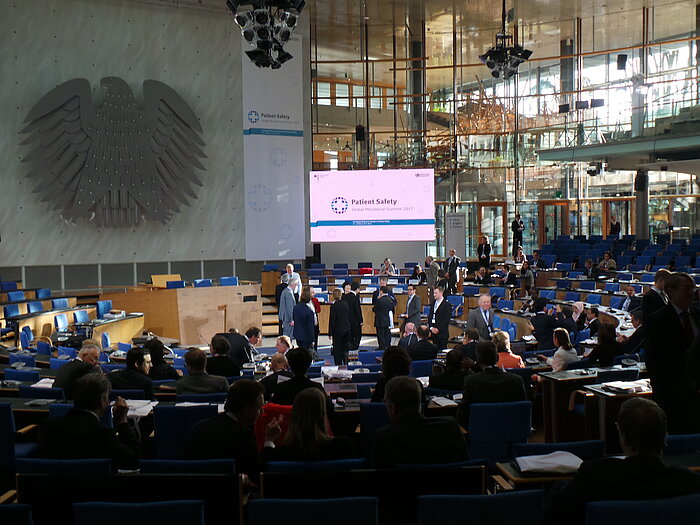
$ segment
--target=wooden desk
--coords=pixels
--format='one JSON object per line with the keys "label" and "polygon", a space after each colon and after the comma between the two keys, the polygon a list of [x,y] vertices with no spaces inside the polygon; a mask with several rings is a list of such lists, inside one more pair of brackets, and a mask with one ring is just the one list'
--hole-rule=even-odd
{"label": "wooden desk", "polygon": [[[36,289],[22,289],[18,287],[18,291],[22,291],[24,294],[25,300],[32,300],[36,298]],[[0,292],[0,303],[5,303],[9,302],[8,297],[8,291]]]}
{"label": "wooden desk", "polygon": [[282,272],[278,270],[273,271],[267,271],[261,273],[261,292],[263,296],[274,296],[276,287],[280,282]]}
{"label": "wooden desk", "polygon": [[[182,345],[195,345],[209,342],[212,336],[234,326],[243,332],[252,326],[262,327],[262,311],[261,288],[259,284],[247,284],[236,286],[221,286],[197,288],[165,289],[154,290],[137,288],[125,293],[113,293],[100,295],[102,300],[112,300],[114,308],[130,312],[139,312],[144,314],[144,328],[165,337],[179,340]],[[225,312],[228,326],[224,327],[224,316]],[[226,310],[219,310],[219,306],[225,306]]]}
{"label": "wooden desk", "polygon": [[103,333],[109,334],[110,342],[115,345],[119,342],[126,342],[131,344],[133,338],[141,335],[144,327],[144,315],[128,315],[122,318],[103,321],[93,326],[92,331],[92,337],[100,341]]}
{"label": "wooden desk", "polygon": [[496,463],[496,468],[501,475],[514,486],[515,489],[535,489],[543,485],[547,485],[559,481],[564,481],[572,479],[573,475],[554,474],[544,473],[524,476],[511,462],[506,463]]}

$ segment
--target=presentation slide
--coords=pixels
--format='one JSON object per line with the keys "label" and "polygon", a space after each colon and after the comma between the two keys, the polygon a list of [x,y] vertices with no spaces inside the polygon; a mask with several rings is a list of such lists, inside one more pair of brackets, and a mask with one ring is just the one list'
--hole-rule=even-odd
{"label": "presentation slide", "polygon": [[317,243],[332,242],[405,241],[434,241],[435,237],[434,169],[402,169],[398,170],[316,171],[310,172],[310,222],[311,242]]}

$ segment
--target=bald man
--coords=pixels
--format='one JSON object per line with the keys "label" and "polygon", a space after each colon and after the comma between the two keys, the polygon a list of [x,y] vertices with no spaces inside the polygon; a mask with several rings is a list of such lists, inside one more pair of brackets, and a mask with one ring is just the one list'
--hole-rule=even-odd
{"label": "bald man", "polygon": [[75,359],[62,366],[57,372],[53,387],[56,388],[63,388],[65,397],[70,400],[74,399],[74,392],[75,382],[81,377],[89,373],[100,372],[99,362],[99,358],[101,350],[96,344],[84,344]]}

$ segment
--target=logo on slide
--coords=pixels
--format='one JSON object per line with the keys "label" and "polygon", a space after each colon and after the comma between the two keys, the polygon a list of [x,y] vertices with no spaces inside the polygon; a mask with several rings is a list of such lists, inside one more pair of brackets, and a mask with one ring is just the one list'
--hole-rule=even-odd
{"label": "logo on slide", "polygon": [[273,166],[278,167],[282,167],[286,165],[288,156],[287,152],[284,148],[280,147],[274,147],[270,152],[270,161]]}
{"label": "logo on slide", "polygon": [[248,119],[250,123],[256,123],[260,120],[260,116],[258,112],[253,110],[250,110],[248,114]]}
{"label": "logo on slide", "polygon": [[335,197],[331,202],[331,208],[333,212],[337,214],[341,214],[345,213],[348,209],[348,201],[343,197]]}

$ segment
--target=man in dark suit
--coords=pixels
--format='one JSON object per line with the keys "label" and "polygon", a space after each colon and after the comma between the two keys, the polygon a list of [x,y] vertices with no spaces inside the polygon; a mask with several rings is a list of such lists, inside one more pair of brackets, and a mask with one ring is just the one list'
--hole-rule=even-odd
{"label": "man in dark suit", "polygon": [[532,268],[541,269],[546,269],[549,267],[548,266],[545,260],[540,257],[540,253],[539,250],[534,250],[533,253],[533,257],[531,266]]}
{"label": "man in dark suit", "polygon": [[[236,462],[236,472],[248,475],[253,481],[257,481],[263,465],[261,458],[256,446],[256,438],[252,428],[259,416],[262,407],[265,403],[263,395],[264,387],[257,381],[242,379],[233,383],[228,392],[223,413],[195,424],[188,433],[185,440],[184,457],[188,459],[218,459],[233,458]],[[274,419],[266,426],[265,437],[265,446],[271,446],[281,432],[278,420]]]}
{"label": "man in dark suit", "polygon": [[469,422],[469,406],[474,403],[499,403],[528,400],[522,378],[518,375],[506,372],[497,366],[498,354],[495,344],[489,340],[478,344],[477,349],[477,361],[483,371],[469,375],[465,378],[464,385],[463,398],[459,406],[457,416],[462,425],[466,428]]}
{"label": "man in dark suit", "polygon": [[595,277],[595,273],[593,265],[593,260],[589,258],[584,263],[584,267],[582,268],[583,276],[590,278]]}
{"label": "man in dark suit", "polygon": [[152,366],[150,354],[142,348],[134,347],[127,352],[126,361],[126,368],[110,372],[107,376],[111,384],[113,389],[130,389],[143,390],[146,399],[153,399],[153,381],[148,377],[148,373]]}
{"label": "man in dark suit", "polygon": [[416,286],[408,284],[407,291],[408,297],[405,312],[399,315],[404,319],[406,324],[411,323],[415,326],[420,325],[422,305],[420,297],[416,294]]}
{"label": "man in dark suit", "polygon": [[491,306],[491,296],[487,294],[482,294],[478,300],[478,307],[470,311],[468,315],[467,322],[465,326],[467,329],[474,328],[479,331],[479,339],[483,341],[489,340],[491,339],[491,335],[494,331],[493,326],[493,320],[494,312]]}
{"label": "man in dark suit", "polygon": [[650,290],[644,293],[641,306],[645,320],[650,320],[651,316],[657,311],[665,307],[668,303],[668,298],[664,290],[666,280],[671,274],[667,269],[659,269],[655,274],[654,279],[654,283]]}
{"label": "man in dark suit", "polygon": [[[275,290],[275,302],[276,306],[279,312],[281,305],[281,295],[284,289],[288,287],[288,283],[281,279],[279,284],[276,285]],[[283,325],[282,320],[278,318],[279,332],[279,336],[283,335]]]}
{"label": "man in dark suit", "polygon": [[461,392],[464,386],[464,381],[469,371],[464,369],[462,363],[464,359],[461,351],[457,349],[452,349],[447,355],[445,359],[445,371],[440,374],[429,377],[429,387],[442,390],[459,391]]}
{"label": "man in dark suit", "polygon": [[332,294],[333,302],[330,307],[328,336],[332,339],[332,348],[335,365],[343,365],[348,363],[348,349],[350,345],[350,307],[348,302],[342,300],[342,291],[336,287]]}
{"label": "man in dark suit", "polygon": [[391,296],[391,297],[395,299],[393,292],[388,286],[388,277],[381,277],[379,281],[379,288],[373,291],[372,298],[372,305],[374,305],[379,297],[380,289],[384,286],[387,290],[387,294]]}
{"label": "man in dark suit", "polygon": [[391,323],[390,312],[392,314],[397,301],[390,295],[386,286],[381,286],[378,297],[373,307],[374,317],[374,322],[376,330],[378,342],[378,350],[385,350],[391,343]]}
{"label": "man in dark suit", "polygon": [[404,376],[396,376],[387,383],[384,398],[391,422],[376,432],[375,439],[374,462],[376,467],[385,468],[403,464],[440,464],[466,461],[469,457],[466,441],[455,419],[451,417],[426,417],[420,413],[421,407],[422,390],[420,384],[416,379]]}
{"label": "man in dark suit", "polygon": [[635,288],[631,285],[627,285],[624,289],[626,296],[620,308],[624,311],[631,312],[641,307],[641,299],[636,296],[636,292]]}
{"label": "man in dark suit", "polygon": [[450,248],[448,257],[444,263],[444,268],[447,275],[448,285],[447,294],[456,294],[456,285],[458,277],[461,259],[456,256],[456,251]]}
{"label": "man in dark suit", "polygon": [[240,375],[240,368],[238,362],[227,354],[230,350],[230,345],[228,341],[223,335],[218,334],[213,336],[210,344],[210,348],[212,356],[207,359],[206,368],[207,373],[215,376],[232,377]]}
{"label": "man in dark suit", "polygon": [[110,383],[103,375],[90,373],[80,378],[75,382],[74,397],[74,408],[70,410],[66,416],[46,419],[41,426],[41,445],[44,455],[49,458],[66,459],[111,458],[114,469],[138,469],[139,455],[139,442],[127,421],[128,406],[123,398],[118,397],[113,408],[113,429],[102,425],[99,420],[109,408]]}
{"label": "man in dark suit", "polygon": [[597,335],[600,324],[599,318],[599,310],[595,307],[590,307],[586,313],[586,327],[590,332],[590,337],[596,337]]}
{"label": "man in dark suit", "polygon": [[616,216],[612,215],[610,225],[609,231],[609,235],[619,237],[621,230],[621,226]]}
{"label": "man in dark suit", "polygon": [[561,322],[557,320],[554,316],[550,315],[545,311],[547,304],[547,298],[536,298],[532,308],[535,313],[534,317],[530,318],[530,327],[533,335],[536,339],[538,343],[537,350],[546,350],[554,348],[553,334],[555,329],[561,327]]}
{"label": "man in dark suit", "polygon": [[362,335],[363,316],[360,301],[358,295],[359,283],[355,282],[350,283],[346,282],[343,286],[345,292],[341,300],[347,301],[349,306],[350,338],[350,350],[357,350],[360,344]]}
{"label": "man in dark suit", "polygon": [[288,351],[286,357],[293,376],[288,380],[278,384],[272,397],[272,402],[277,404],[286,405],[293,405],[295,399],[298,393],[307,388],[314,388],[318,389],[324,393],[326,400],[327,413],[330,418],[334,411],[333,404],[331,400],[326,393],[324,388],[321,384],[309,379],[306,375],[312,361],[311,354],[306,350],[302,348],[294,348]]}
{"label": "man in dark suit", "polygon": [[416,326],[411,322],[407,322],[404,327],[403,337],[401,337],[399,341],[397,346],[401,347],[407,350],[413,343],[417,342],[418,338],[416,331]]}
{"label": "man in dark suit", "polygon": [[439,350],[437,346],[433,344],[428,340],[430,336],[430,329],[425,325],[420,325],[417,330],[418,341],[412,344],[408,349],[408,353],[413,361],[424,360],[431,360],[436,358]]}
{"label": "man in dark suit", "polygon": [[71,400],[74,398],[74,388],[77,380],[86,374],[100,371],[99,364],[100,349],[95,344],[84,344],[75,359],[64,365],[58,369],[53,385],[56,388],[63,388],[66,399]]}
{"label": "man in dark suit", "polygon": [[292,377],[292,373],[288,370],[289,366],[288,362],[284,354],[277,352],[272,355],[270,362],[270,369],[271,373],[260,380],[260,382],[265,388],[264,396],[266,402],[270,401],[279,383],[283,382]]}
{"label": "man in dark suit", "polygon": [[511,230],[513,234],[512,254],[515,258],[518,248],[523,246],[523,232],[525,228],[524,222],[522,221],[519,213],[515,213],[515,218],[511,224]]}
{"label": "man in dark suit", "polygon": [[626,400],[621,406],[617,416],[617,425],[620,441],[625,458],[608,457],[586,461],[580,467],[572,480],[552,487],[545,502],[546,523],[573,525],[584,524],[587,503],[602,500],[649,500],[670,498],[700,492],[700,475],[682,467],[664,465],[661,459],[666,437],[666,416],[659,406],[651,400],[637,397]]}
{"label": "man in dark suit", "polygon": [[641,309],[637,309],[631,313],[631,322],[635,329],[635,330],[629,337],[622,335],[618,336],[618,341],[624,344],[624,354],[632,354],[640,351],[644,346],[646,334],[643,325],[643,313]]}
{"label": "man in dark suit", "polygon": [[176,390],[177,394],[194,394],[217,393],[227,393],[229,386],[226,377],[211,375],[206,372],[206,368],[207,360],[206,355],[201,349],[191,348],[184,356],[186,365],[189,375],[180,378],[176,383]]}
{"label": "man in dark suit", "polygon": [[234,359],[240,367],[244,364],[254,362],[254,356],[258,353],[255,348],[262,340],[262,330],[258,327],[250,327],[243,335],[236,333],[225,334],[231,346],[228,356]]}
{"label": "man in dark suit", "polygon": [[669,430],[672,434],[700,432],[700,396],[694,386],[691,370],[692,366],[688,366],[688,352],[694,342],[700,335],[700,310],[693,306],[696,286],[692,277],[684,273],[675,273],[666,278],[665,290],[669,298],[669,304],[655,313],[644,323],[647,327],[646,350],[646,363],[653,390],[653,398],[667,414]]}
{"label": "man in dark suit", "polygon": [[434,301],[431,305],[428,317],[428,324],[432,337],[433,343],[441,350],[447,348],[447,343],[449,339],[449,325],[452,314],[452,305],[443,297],[444,290],[441,286],[436,286],[433,291],[433,295]]}
{"label": "man in dark suit", "polygon": [[476,363],[477,360],[476,355],[476,349],[480,336],[479,331],[475,328],[467,328],[464,333],[463,336],[462,344],[458,345],[455,349],[460,351],[464,359],[468,359]]}

